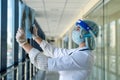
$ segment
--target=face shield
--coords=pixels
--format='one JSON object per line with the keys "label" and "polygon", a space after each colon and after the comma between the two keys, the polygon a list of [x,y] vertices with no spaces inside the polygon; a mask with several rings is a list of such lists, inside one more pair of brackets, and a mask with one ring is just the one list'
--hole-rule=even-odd
{"label": "face shield", "polygon": [[86,44],[87,47],[91,50],[93,50],[95,47],[95,39],[98,35],[99,30],[98,26],[95,22],[88,20],[78,20],[76,23],[76,27],[80,27],[82,30],[80,34],[84,37]]}

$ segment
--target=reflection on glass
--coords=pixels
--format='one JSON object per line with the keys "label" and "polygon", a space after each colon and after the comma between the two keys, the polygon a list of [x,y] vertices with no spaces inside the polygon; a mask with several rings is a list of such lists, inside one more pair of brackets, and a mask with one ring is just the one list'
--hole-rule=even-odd
{"label": "reflection on glass", "polygon": [[13,53],[12,49],[13,51],[12,47],[13,43],[12,38],[13,40],[12,34],[13,30],[12,32],[13,24],[13,12],[12,1],[8,0],[8,15],[7,13],[8,18],[7,21],[8,19],[7,23],[8,21],[7,25],[8,23],[7,28],[7,66],[9,66],[13,64]]}
{"label": "reflection on glass", "polygon": [[116,39],[115,34],[116,36],[115,31],[116,33],[115,29],[116,31],[115,21],[112,21],[110,24],[110,54],[109,61],[110,59],[109,63],[110,61],[109,66],[111,71],[115,72],[116,70],[116,54],[115,56],[116,52],[115,50],[117,49],[115,49],[116,47],[115,48],[116,44],[115,43]]}
{"label": "reflection on glass", "polygon": [[110,47],[115,48],[115,44],[116,46],[115,41],[116,41],[115,38],[116,40],[115,34],[116,30],[115,21],[112,21],[110,24]]}
{"label": "reflection on glass", "polygon": [[116,56],[112,56],[112,54],[109,58],[109,67],[112,72],[116,72]]}
{"label": "reflection on glass", "polygon": [[109,80],[116,80],[116,75],[111,73],[109,73]]}
{"label": "reflection on glass", "polygon": [[105,24],[104,27],[104,45],[106,46],[105,49],[107,46],[107,36],[108,28],[108,24]]}
{"label": "reflection on glass", "polygon": [[[118,61],[117,61],[118,63],[117,64],[118,64],[118,73],[120,75],[120,42],[119,41],[120,41],[120,35],[119,35],[120,33],[119,32],[117,32],[118,36],[117,36],[118,40],[117,39],[118,43],[117,44],[118,44],[118,48],[117,47],[118,51],[117,54],[118,54]],[[118,26],[117,26],[118,28],[117,29],[118,29],[118,31],[120,30],[120,19],[118,19]],[[117,78],[120,79],[120,78]],[[119,76],[120,77],[120,76]]]}
{"label": "reflection on glass", "polygon": [[120,54],[118,57],[118,73],[120,76],[120,62],[119,64],[120,60]]}
{"label": "reflection on glass", "polygon": [[[101,24],[101,32],[100,32],[102,35],[101,34],[97,40],[96,57],[97,64],[99,65],[99,68],[103,69],[105,68],[105,71],[101,72],[101,75],[94,74],[93,77],[96,76],[100,76],[102,78],[104,73],[105,73],[105,79],[106,80],[116,80],[117,77],[117,80],[119,80],[120,79],[118,75],[116,73],[118,72],[120,76],[120,53],[119,55],[120,51],[120,22],[120,0],[108,0],[108,3],[107,1],[105,5],[104,3],[104,7],[100,5],[101,6],[95,7],[97,8],[89,13],[91,14],[87,14],[87,16],[85,18],[96,21],[100,26]],[[119,20],[118,23],[118,28],[116,25],[116,21]],[[89,79],[92,80],[98,80],[98,77],[97,79],[93,78],[95,79]],[[95,73],[98,73],[98,68]],[[118,71],[116,71],[117,69],[115,68],[118,68]],[[104,80],[104,79],[100,79],[100,80]],[[117,52],[119,53],[116,53]],[[119,61],[116,61],[117,60]],[[117,62],[119,63],[116,63]],[[103,68],[102,67],[103,65]]]}
{"label": "reflection on glass", "polygon": [[103,66],[101,66],[102,64],[101,59],[102,61],[102,55],[101,57],[102,53],[101,49],[103,40],[102,39],[102,28],[103,27],[99,26],[99,35],[96,41],[96,43],[97,51],[95,52],[97,56],[96,58],[97,58],[96,62],[97,60],[96,64],[101,67]]}
{"label": "reflection on glass", "polygon": [[101,41],[102,35],[102,28],[103,27],[99,26],[99,33],[98,37],[96,41],[97,41],[97,43],[96,47],[100,48],[102,46],[101,42],[102,44],[102,39]]}
{"label": "reflection on glass", "polygon": [[[10,1],[12,0],[8,0],[8,4],[7,13],[7,21],[8,19],[7,24],[7,67],[11,66],[12,65],[13,65],[14,58],[13,49],[13,38],[12,34],[13,30],[12,31],[13,27],[13,20],[14,22],[13,18],[14,19],[13,15],[14,17],[13,13],[14,15],[13,10],[13,1],[15,0]],[[7,75],[7,80],[12,80],[12,72],[8,74]]]}
{"label": "reflection on glass", "polygon": [[96,80],[104,80],[102,78],[104,77],[101,77],[102,75],[102,69],[98,68],[98,79]]}
{"label": "reflection on glass", "polygon": [[75,43],[73,41],[73,39],[72,42],[72,48],[75,48],[80,47]]}

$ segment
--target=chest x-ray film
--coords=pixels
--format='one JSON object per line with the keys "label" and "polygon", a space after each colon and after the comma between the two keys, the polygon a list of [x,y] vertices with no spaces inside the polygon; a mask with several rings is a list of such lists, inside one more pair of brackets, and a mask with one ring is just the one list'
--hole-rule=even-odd
{"label": "chest x-ray film", "polygon": [[25,12],[25,4],[24,4],[19,1],[19,27],[23,27],[24,29],[25,23],[25,15],[26,17]]}
{"label": "chest x-ray film", "polygon": [[32,38],[32,34],[31,34],[33,27],[32,29],[33,26],[32,25],[34,24],[35,16],[35,11],[31,8],[27,6],[23,3],[19,2],[19,27],[24,29],[26,36],[26,38],[30,38],[28,39]]}

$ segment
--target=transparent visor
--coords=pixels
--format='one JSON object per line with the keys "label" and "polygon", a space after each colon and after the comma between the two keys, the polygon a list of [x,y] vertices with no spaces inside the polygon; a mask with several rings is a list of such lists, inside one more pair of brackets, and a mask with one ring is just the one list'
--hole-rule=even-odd
{"label": "transparent visor", "polygon": [[76,26],[79,27],[81,27],[87,31],[89,31],[91,29],[84,21],[80,20],[76,22]]}
{"label": "transparent visor", "polygon": [[76,26],[75,30],[80,30],[80,28],[86,30],[88,32],[95,38],[95,36],[93,32],[92,31],[91,27],[88,26],[84,21],[80,20],[76,22]]}

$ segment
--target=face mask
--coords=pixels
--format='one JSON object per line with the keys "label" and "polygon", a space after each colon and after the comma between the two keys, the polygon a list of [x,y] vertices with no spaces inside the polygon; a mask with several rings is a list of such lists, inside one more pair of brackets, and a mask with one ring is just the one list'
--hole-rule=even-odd
{"label": "face mask", "polygon": [[81,30],[79,31],[73,30],[72,35],[72,39],[75,43],[79,45],[80,44],[86,40],[81,36]]}

